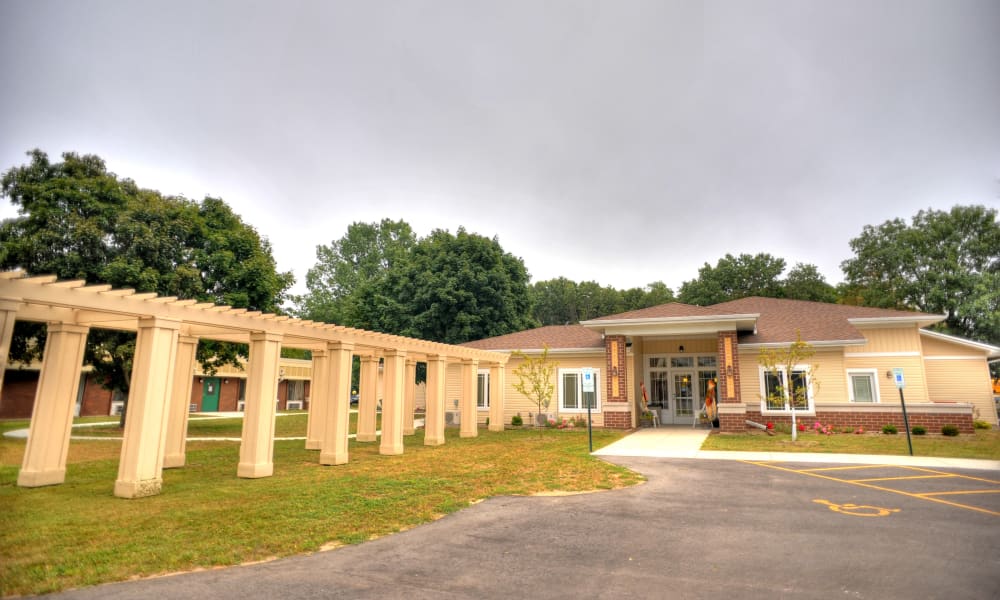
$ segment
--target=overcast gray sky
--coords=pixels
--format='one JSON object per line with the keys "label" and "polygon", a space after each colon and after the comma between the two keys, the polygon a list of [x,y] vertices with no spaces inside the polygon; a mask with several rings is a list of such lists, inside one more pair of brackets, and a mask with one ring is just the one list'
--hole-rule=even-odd
{"label": "overcast gray sky", "polygon": [[[299,293],[318,246],[341,237],[351,222],[404,218],[422,236],[436,228],[465,229],[498,239],[506,250],[523,258],[535,282],[560,276],[626,288],[661,280],[674,289],[725,254],[769,252],[789,262],[815,263],[832,284],[842,280],[839,263],[851,255],[848,243],[865,225],[957,204],[1000,205],[1000,3],[995,0],[516,1],[196,2],[0,0],[0,170],[26,162],[24,152],[37,146],[56,159],[64,151],[99,154],[113,171],[166,194],[221,197],[270,240],[280,269],[295,271]],[[4,199],[0,217],[17,214]]]}

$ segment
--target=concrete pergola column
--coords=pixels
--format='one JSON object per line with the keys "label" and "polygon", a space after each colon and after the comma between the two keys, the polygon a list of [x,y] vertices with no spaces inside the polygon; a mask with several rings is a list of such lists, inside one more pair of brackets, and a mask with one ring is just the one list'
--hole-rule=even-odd
{"label": "concrete pergola column", "polygon": [[417,361],[407,358],[404,377],[403,425],[403,435],[413,435],[415,432],[414,419],[414,415],[416,400],[416,373]]}
{"label": "concrete pergola column", "polygon": [[489,382],[490,382],[489,396],[490,402],[489,412],[490,418],[489,431],[504,431],[504,403],[505,381],[505,370],[504,365],[498,364],[492,364],[490,368]]}
{"label": "concrete pergola column", "polygon": [[361,356],[360,375],[360,394],[359,398],[356,441],[361,442],[371,442],[376,441],[377,384],[379,357],[373,356]]}
{"label": "concrete pergola column", "polygon": [[79,384],[88,327],[64,323],[48,323],[47,328],[47,339],[43,354],[43,361],[36,393],[27,443],[18,480],[18,486],[33,487],[64,483],[66,460],[71,430],[76,394]]}
{"label": "concrete pergola column", "polygon": [[320,456],[320,464],[325,465],[347,464],[348,460],[349,408],[351,385],[353,343],[329,343],[328,348],[328,368],[327,387],[325,394],[328,400],[324,415],[323,432]]}
{"label": "concrete pergola column", "polygon": [[12,339],[12,335],[16,318],[16,312],[21,307],[21,303],[10,299],[0,299],[0,393],[2,393],[3,379],[3,370],[8,363],[9,350]]}
{"label": "concrete pergola column", "polygon": [[426,404],[425,413],[425,430],[424,445],[433,446],[444,444],[446,383],[446,376],[447,362],[444,356],[430,355],[427,359]]}
{"label": "concrete pergola column", "polygon": [[305,449],[310,450],[320,450],[322,446],[329,396],[329,361],[327,349],[312,350],[312,371],[310,387],[310,396],[307,417],[307,431]]}
{"label": "concrete pergola column", "polygon": [[163,463],[164,468],[184,467],[186,460],[186,437],[189,413],[189,407],[198,341],[197,337],[180,335],[178,338],[171,396],[168,413],[168,419],[165,449]]}
{"label": "concrete pergola column", "polygon": [[460,431],[460,437],[465,438],[478,436],[477,392],[478,388],[478,361],[471,359],[463,359],[461,365],[461,402],[460,412],[461,416]]}
{"label": "concrete pergola column", "polygon": [[237,471],[238,477],[249,478],[267,477],[273,474],[273,455],[274,427],[279,370],[279,363],[282,335],[273,333],[253,333],[250,337],[250,348],[244,418],[240,451],[240,460]]}
{"label": "concrete pergola column", "polygon": [[168,412],[174,380],[180,321],[158,317],[139,319],[130,385],[128,405],[118,475],[114,488],[114,495],[123,498],[135,498],[159,494],[162,487],[162,470],[167,431]]}
{"label": "concrete pergola column", "polygon": [[404,379],[406,371],[406,352],[399,350],[387,350],[384,355],[384,393],[382,405],[382,410],[380,454],[387,455],[397,455],[403,453],[403,437]]}

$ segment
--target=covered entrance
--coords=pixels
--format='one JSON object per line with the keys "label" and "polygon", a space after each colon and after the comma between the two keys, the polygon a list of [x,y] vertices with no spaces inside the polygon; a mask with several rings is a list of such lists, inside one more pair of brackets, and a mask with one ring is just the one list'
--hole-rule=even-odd
{"label": "covered entrance", "polygon": [[645,355],[646,365],[644,380],[649,391],[648,409],[659,411],[660,422],[664,424],[678,424],[693,425],[701,412],[710,388],[717,386],[717,356],[713,354],[697,355]]}

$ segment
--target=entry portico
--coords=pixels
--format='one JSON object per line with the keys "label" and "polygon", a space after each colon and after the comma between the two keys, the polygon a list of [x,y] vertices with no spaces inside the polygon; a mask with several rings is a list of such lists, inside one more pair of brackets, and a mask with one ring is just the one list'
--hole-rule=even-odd
{"label": "entry portico", "polygon": [[[27,445],[17,484],[28,487],[63,483],[67,451],[86,335],[92,327],[137,332],[130,396],[115,495],[130,498],[160,493],[163,467],[183,466],[187,414],[185,393],[174,393],[174,386],[193,377],[193,351],[199,338],[249,344],[244,425],[237,474],[245,478],[267,477],[273,473],[275,400],[281,347],[315,350],[318,359],[312,368],[319,384],[313,392],[307,447],[319,450],[319,463],[330,465],[348,462],[347,446],[351,355],[366,357],[374,373],[380,357],[384,357],[383,425],[380,453],[390,455],[403,453],[407,428],[403,410],[413,381],[406,381],[409,361],[427,361],[436,375],[449,363],[477,364],[492,369],[502,369],[508,358],[506,354],[379,333],[216,305],[78,281],[60,281],[54,276],[31,277],[18,270],[0,273],[0,358],[8,356],[14,320],[46,323],[47,337]],[[444,444],[444,388],[437,380],[427,391],[426,445]],[[471,399],[463,399],[463,407],[476,405],[474,385]],[[502,412],[503,393],[493,397]],[[370,419],[374,427],[374,392]],[[490,429],[502,428],[502,422],[494,421]]]}

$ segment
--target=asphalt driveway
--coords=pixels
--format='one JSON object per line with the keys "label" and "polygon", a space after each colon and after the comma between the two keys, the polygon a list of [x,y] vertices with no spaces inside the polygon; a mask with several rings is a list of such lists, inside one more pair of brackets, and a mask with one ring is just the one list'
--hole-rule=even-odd
{"label": "asphalt driveway", "polygon": [[[60,594],[65,598],[184,598],[294,599],[315,598],[610,598],[996,598],[1000,597],[1000,507],[969,500],[971,508],[929,500],[916,494],[916,473],[881,477],[906,483],[907,494],[848,481],[865,478],[836,471],[836,478],[743,462],[617,457],[613,461],[645,473],[648,483],[626,490],[560,497],[497,497],[430,524],[364,544],[262,564],[102,586]],[[964,478],[928,477],[940,498],[1000,498],[996,472],[963,472]]]}

